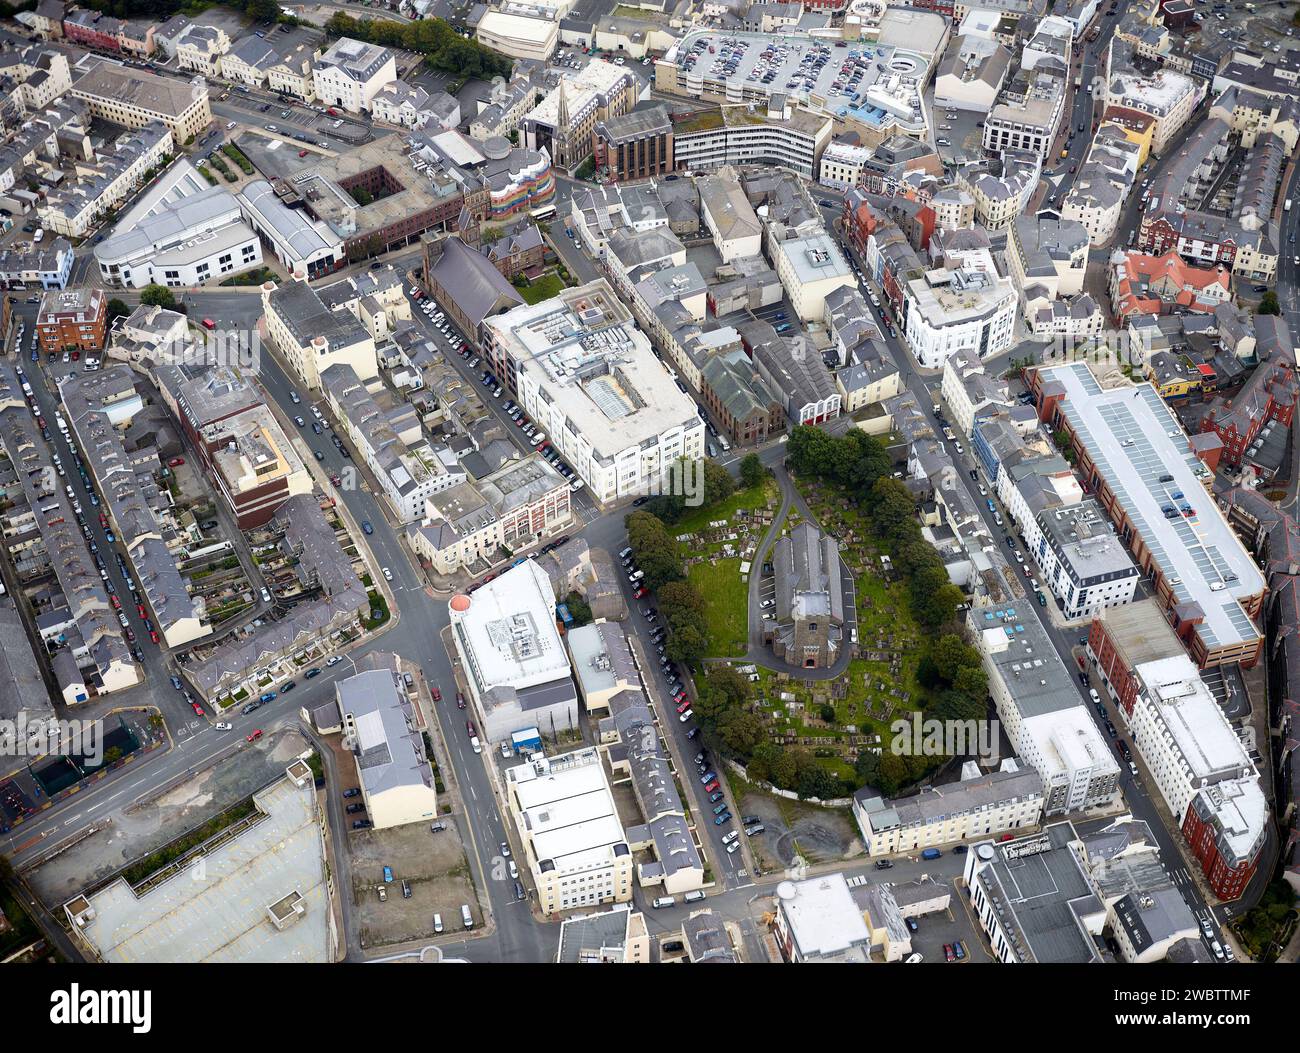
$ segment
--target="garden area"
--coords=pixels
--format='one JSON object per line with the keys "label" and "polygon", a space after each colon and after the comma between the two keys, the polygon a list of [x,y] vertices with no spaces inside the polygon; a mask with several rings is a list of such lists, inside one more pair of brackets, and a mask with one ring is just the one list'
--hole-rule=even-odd
{"label": "garden area", "polygon": [[222,281],[220,285],[224,287],[259,286],[267,281],[278,281],[279,277],[274,270],[266,266],[261,266],[230,277]]}
{"label": "garden area", "polygon": [[534,279],[521,274],[511,281],[514,287],[529,305],[533,305],[556,296],[567,286],[561,275],[552,270],[546,272]]}
{"label": "garden area", "polygon": [[779,490],[770,478],[739,491],[715,506],[693,509],[673,526],[689,584],[699,592],[705,603],[706,642],[704,656],[718,658],[744,656],[748,647],[748,575],[741,573],[769,528],[779,504]]}
{"label": "garden area", "polygon": [[1291,937],[1300,918],[1297,913],[1295,892],[1285,880],[1276,880],[1267,887],[1258,905],[1233,923],[1232,927],[1243,948],[1256,963],[1273,964]]}

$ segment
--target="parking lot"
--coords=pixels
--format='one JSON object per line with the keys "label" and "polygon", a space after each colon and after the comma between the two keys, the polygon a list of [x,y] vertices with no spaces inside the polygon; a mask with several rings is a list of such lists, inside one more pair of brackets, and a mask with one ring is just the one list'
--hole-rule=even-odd
{"label": "parking lot", "polygon": [[[461,919],[461,904],[469,904],[477,928],[484,920],[471,879],[458,827],[451,819],[442,819],[443,831],[431,832],[430,823],[414,823],[383,830],[347,831],[346,836],[351,859],[354,918],[362,947],[377,947],[465,932]],[[443,933],[435,932],[435,914],[440,917]],[[384,867],[390,868],[392,880],[386,883]],[[384,887],[383,901],[377,889]]]}
{"label": "parking lot", "polygon": [[977,931],[973,920],[967,909],[965,895],[954,884],[950,883],[951,899],[949,909],[913,919],[915,926],[911,939],[913,953],[920,953],[925,963],[946,963],[945,945],[951,948],[960,941],[964,956],[950,964],[987,963],[994,961]]}

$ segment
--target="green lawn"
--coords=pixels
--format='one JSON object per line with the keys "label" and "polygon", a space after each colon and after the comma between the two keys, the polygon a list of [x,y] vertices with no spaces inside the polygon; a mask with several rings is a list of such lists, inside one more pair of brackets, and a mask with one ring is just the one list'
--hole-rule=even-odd
{"label": "green lawn", "polygon": [[737,558],[719,559],[715,564],[701,563],[690,567],[688,573],[689,581],[707,601],[706,618],[708,639],[705,654],[710,657],[732,657],[744,655],[747,649],[748,629],[747,612],[748,584],[740,575],[741,560]]}
{"label": "green lawn", "polygon": [[740,509],[752,510],[764,507],[770,493],[773,497],[774,508],[780,503],[776,498],[776,484],[770,480],[766,481],[756,487],[736,491],[728,500],[717,506],[696,509],[686,515],[681,521],[669,525],[669,529],[673,534],[694,533],[707,529],[710,522],[728,520]]}
{"label": "green lawn", "polygon": [[533,305],[556,296],[565,288],[564,282],[555,272],[548,272],[525,286],[516,286],[517,290],[528,304]]}
{"label": "green lawn", "polygon": [[[705,600],[708,637],[705,656],[722,658],[744,656],[748,647],[748,584],[740,575],[741,558],[719,557],[715,563],[699,563],[688,568],[688,579]],[[770,497],[775,508],[778,498],[776,485],[769,480],[754,488],[738,491],[726,501],[715,506],[693,510],[682,520],[667,527],[675,537],[708,532],[710,522],[727,521],[738,527],[740,520],[733,518],[740,509],[751,511],[765,507]],[[697,538],[680,545],[682,557],[713,555],[722,551],[725,542]]]}

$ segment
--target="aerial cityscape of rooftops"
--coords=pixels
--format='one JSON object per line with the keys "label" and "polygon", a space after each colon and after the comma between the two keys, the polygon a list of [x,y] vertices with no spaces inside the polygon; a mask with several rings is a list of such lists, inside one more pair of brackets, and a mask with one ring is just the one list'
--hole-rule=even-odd
{"label": "aerial cityscape of rooftops", "polygon": [[0,26],[0,962],[204,962],[1273,964],[1300,960],[1300,457],[1295,334],[1300,328],[1300,0],[338,0],[26,0]]}

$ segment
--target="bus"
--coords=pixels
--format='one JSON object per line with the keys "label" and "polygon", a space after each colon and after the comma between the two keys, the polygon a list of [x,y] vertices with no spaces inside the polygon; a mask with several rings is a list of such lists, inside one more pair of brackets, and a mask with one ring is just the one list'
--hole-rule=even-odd
{"label": "bus", "polygon": [[556,207],[552,204],[548,204],[531,210],[530,215],[534,220],[539,222],[551,219],[556,215]]}

